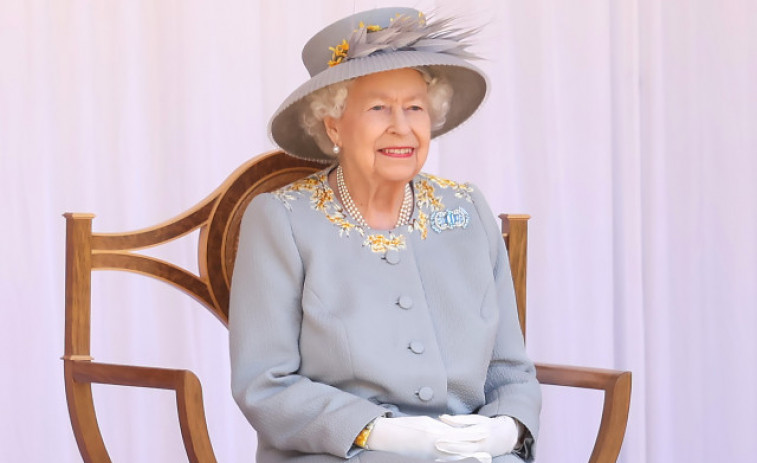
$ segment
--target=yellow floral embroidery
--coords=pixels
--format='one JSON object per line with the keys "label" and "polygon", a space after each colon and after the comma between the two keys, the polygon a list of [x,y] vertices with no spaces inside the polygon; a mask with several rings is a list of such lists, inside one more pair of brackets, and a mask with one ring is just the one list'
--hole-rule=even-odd
{"label": "yellow floral embroidery", "polygon": [[315,193],[320,185],[322,185],[326,178],[324,173],[317,173],[299,180],[287,186],[274,191],[273,194],[282,201],[287,209],[292,210],[289,201],[293,201],[297,198],[293,193],[306,192]]}
{"label": "yellow floral embroidery", "polygon": [[294,191],[307,191],[312,192],[322,185],[326,178],[324,172],[319,174],[315,174],[304,178],[291,184],[287,189]]}
{"label": "yellow floral embroidery", "polygon": [[365,246],[369,246],[372,252],[377,253],[384,253],[389,250],[401,250],[406,248],[404,235],[395,235],[391,234],[387,237],[381,234],[368,235],[363,245]]}
{"label": "yellow floral embroidery", "polygon": [[454,190],[456,197],[465,199],[471,201],[470,195],[473,190],[469,184],[465,183],[460,183],[447,179],[428,174],[424,175],[431,181],[443,188],[450,188]]}
{"label": "yellow floral embroidery", "polygon": [[330,223],[338,228],[340,236],[349,236],[350,232],[354,230],[365,238],[363,245],[369,248],[373,252],[382,254],[390,250],[406,250],[406,233],[420,232],[420,238],[424,240],[428,237],[429,221],[429,214],[435,211],[439,211],[445,208],[441,196],[436,195],[436,187],[453,190],[456,196],[471,201],[470,194],[474,190],[467,184],[462,184],[428,174],[420,174],[413,183],[415,193],[417,214],[415,219],[407,227],[405,232],[397,234],[391,233],[386,234],[380,233],[367,234],[365,230],[354,223],[346,216],[343,209],[336,201],[334,191],[328,186],[327,171],[323,171],[297,181],[272,193],[285,204],[288,209],[292,209],[289,202],[303,196],[309,198],[310,204],[313,209],[322,212]]}
{"label": "yellow floral embroidery", "polygon": [[411,231],[415,230],[419,230],[421,234],[421,239],[425,240],[428,235],[428,215],[423,212],[424,211],[419,211],[417,219],[412,223]]}
{"label": "yellow floral embroidery", "polygon": [[311,196],[311,203],[315,209],[321,211],[326,212],[327,208],[334,200],[334,195],[333,190],[324,188],[319,188],[312,191]]}
{"label": "yellow floral embroidery", "polygon": [[427,180],[423,179],[416,182],[416,194],[417,204],[421,207],[429,207],[435,210],[439,210],[444,208],[444,205],[439,197],[434,194],[435,192],[433,185]]}
{"label": "yellow floral embroidery", "polygon": [[327,219],[333,224],[339,227],[340,236],[349,236],[349,231],[356,229],[363,236],[363,231],[355,225],[346,220],[341,212],[334,214],[330,214],[326,213]]}

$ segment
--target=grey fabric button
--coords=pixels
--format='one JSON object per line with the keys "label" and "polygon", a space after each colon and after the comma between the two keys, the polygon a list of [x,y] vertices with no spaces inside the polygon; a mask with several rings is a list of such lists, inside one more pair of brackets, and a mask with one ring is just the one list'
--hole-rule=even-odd
{"label": "grey fabric button", "polygon": [[405,295],[401,296],[400,296],[397,303],[401,308],[406,309],[410,309],[413,305],[413,300],[410,296]]}
{"label": "grey fabric button", "polygon": [[417,354],[421,354],[425,351],[425,347],[422,342],[418,341],[413,341],[409,344],[409,348],[413,353]]}
{"label": "grey fabric button", "polygon": [[428,387],[422,387],[417,393],[418,396],[420,400],[425,401],[429,401],[433,398],[434,392],[432,388]]}
{"label": "grey fabric button", "polygon": [[385,260],[390,264],[395,265],[393,264],[398,264],[400,261],[400,256],[398,251],[396,250],[388,250],[385,254]]}

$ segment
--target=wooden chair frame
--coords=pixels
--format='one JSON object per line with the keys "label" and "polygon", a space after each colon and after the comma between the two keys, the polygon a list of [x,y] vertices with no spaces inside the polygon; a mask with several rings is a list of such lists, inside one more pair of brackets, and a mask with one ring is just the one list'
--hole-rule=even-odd
{"label": "wooden chair frame", "polygon": [[[603,410],[596,441],[588,463],[606,463],[615,462],[620,452],[625,433],[630,405],[631,387],[631,372],[603,369],[536,363],[537,377],[541,384],[600,390],[604,392]],[[510,263],[516,294],[516,301],[522,333],[526,334],[526,289],[527,257],[528,215],[501,214],[502,232],[509,254]]]}
{"label": "wooden chair frame", "polygon": [[[127,233],[92,233],[93,214],[66,213],[65,316],[64,376],[70,418],[79,449],[84,462],[111,462],[98,425],[91,385],[102,384],[175,390],[181,433],[189,461],[195,463],[216,463],[206,424],[200,381],[193,372],[185,370],[111,364],[95,362],[90,353],[91,303],[91,273],[95,270],[119,270],[139,273],[167,282],[193,297],[214,314],[226,326],[228,322],[229,285],[234,263],[241,213],[255,194],[275,189],[323,168],[322,164],[294,159],[279,151],[273,151],[247,162],[234,171],[218,189],[190,210],[158,226]],[[537,375],[541,383],[603,390],[605,397],[601,422],[590,463],[616,462],[624,436],[630,400],[631,376],[628,372],[537,364]],[[521,325],[525,334],[525,312],[527,215],[502,215],[503,237],[509,249]],[[166,261],[134,252],[179,238],[199,228],[199,273],[195,274]]]}

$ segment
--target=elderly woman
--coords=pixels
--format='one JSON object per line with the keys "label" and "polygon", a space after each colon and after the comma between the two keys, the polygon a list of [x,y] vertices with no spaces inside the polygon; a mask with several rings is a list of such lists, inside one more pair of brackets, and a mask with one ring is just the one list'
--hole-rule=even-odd
{"label": "elderly woman", "polygon": [[540,408],[540,390],[520,332],[506,251],[494,217],[479,191],[473,186],[422,173],[431,139],[459,125],[475,111],[486,94],[487,81],[480,71],[466,61],[465,32],[450,27],[449,21],[427,22],[419,12],[405,8],[385,8],[356,14],[330,25],[308,42],[302,55],[312,77],[285,101],[272,119],[270,130],[275,141],[290,155],[330,163],[323,171],[253,200],[244,214],[232,287],[230,314],[230,337],[233,395],[258,435],[257,463],[306,462],[405,462],[458,461],[506,463],[531,459]]}

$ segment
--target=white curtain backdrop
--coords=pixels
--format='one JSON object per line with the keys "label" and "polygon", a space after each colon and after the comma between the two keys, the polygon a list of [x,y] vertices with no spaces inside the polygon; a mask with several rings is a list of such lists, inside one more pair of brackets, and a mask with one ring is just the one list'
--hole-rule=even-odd
{"label": "white curtain backdrop", "polygon": [[[486,24],[475,50],[488,59],[479,63],[491,77],[492,91],[482,110],[470,122],[434,143],[427,171],[477,184],[496,211],[530,213],[528,350],[536,361],[633,370],[631,417],[621,462],[751,462],[757,458],[757,339],[757,2],[750,0],[468,0],[464,1],[214,0],[0,0],[0,196],[3,200],[0,259],[0,462],[80,462],[68,419],[62,374],[64,211],[95,212],[95,231],[122,231],[150,226],[195,205],[245,159],[272,148],[265,130],[268,118],[285,96],[307,78],[299,57],[303,43],[322,26],[355,10],[399,4],[461,16],[473,24]],[[97,360],[192,369],[202,377],[211,436],[220,462],[254,462],[255,435],[230,398],[226,329],[192,300],[169,287],[136,275],[108,272],[95,274],[92,353]],[[186,462],[171,392],[105,387],[94,388],[101,426],[114,462]],[[585,462],[596,431],[601,403],[599,394],[544,387],[543,430],[538,449],[539,462]],[[185,237],[158,253],[188,265],[197,264],[191,241]]]}

